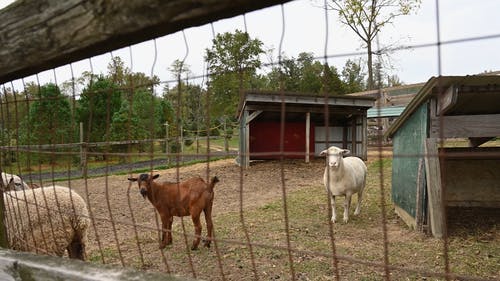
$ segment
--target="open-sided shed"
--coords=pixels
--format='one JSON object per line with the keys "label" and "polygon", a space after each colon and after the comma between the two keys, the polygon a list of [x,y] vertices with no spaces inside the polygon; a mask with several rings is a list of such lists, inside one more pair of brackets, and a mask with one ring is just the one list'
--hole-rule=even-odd
{"label": "open-sided shed", "polygon": [[334,145],[352,150],[352,154],[366,160],[367,154],[367,129],[366,120],[367,110],[373,106],[375,99],[370,97],[332,96],[305,94],[301,93],[249,91],[245,93],[238,108],[240,127],[239,164],[245,167],[249,166],[250,160],[259,159],[304,158],[306,162],[330,145]]}
{"label": "open-sided shed", "polygon": [[480,147],[480,145],[500,136],[500,75],[478,75],[476,76],[444,76],[431,78],[408,105],[401,115],[386,133],[386,137],[392,138],[393,148],[392,198],[399,216],[409,225],[420,229],[424,223],[429,225],[434,236],[441,237],[445,231],[445,208],[452,206],[500,207],[500,147]]}

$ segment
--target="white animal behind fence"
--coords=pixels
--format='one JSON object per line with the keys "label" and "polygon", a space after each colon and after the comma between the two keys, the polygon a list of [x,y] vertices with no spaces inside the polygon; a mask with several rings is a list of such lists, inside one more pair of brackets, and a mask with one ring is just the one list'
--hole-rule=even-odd
{"label": "white animal behind fence", "polygon": [[13,187],[15,190],[19,190],[28,189],[30,188],[27,183],[24,182],[19,176],[6,173],[2,172],[1,175],[3,183],[3,188],[11,189],[11,191]]}
{"label": "white animal behind fence", "polygon": [[366,184],[367,168],[365,164],[360,158],[351,156],[343,158],[343,157],[351,152],[348,150],[332,146],[320,153],[321,156],[326,156],[326,165],[323,180],[327,191],[332,197],[331,203],[332,211],[332,215],[331,219],[334,224],[336,221],[335,196],[345,196],[343,222],[347,223],[349,219],[349,211],[352,195],[358,193],[358,198],[357,205],[354,214],[357,215],[360,213],[363,191]]}
{"label": "white animal behind fence", "polygon": [[90,222],[87,206],[83,198],[75,192],[66,187],[54,185],[45,187],[18,191],[4,191],[5,223],[10,247],[15,250],[34,252],[62,257],[67,249],[69,257],[84,260],[86,256],[85,250],[87,238],[87,232]]}

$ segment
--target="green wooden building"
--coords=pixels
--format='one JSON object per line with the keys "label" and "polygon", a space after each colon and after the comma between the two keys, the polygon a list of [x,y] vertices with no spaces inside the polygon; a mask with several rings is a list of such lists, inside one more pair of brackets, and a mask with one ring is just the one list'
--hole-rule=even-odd
{"label": "green wooden building", "polygon": [[500,75],[476,75],[474,76],[447,76],[433,77],[425,84],[399,117],[386,132],[385,137],[392,139],[393,147],[392,198],[398,215],[409,225],[419,230],[425,226],[429,227],[435,237],[443,236],[446,224],[445,208],[455,206],[500,208],[500,147],[497,141],[491,142],[500,136]]}

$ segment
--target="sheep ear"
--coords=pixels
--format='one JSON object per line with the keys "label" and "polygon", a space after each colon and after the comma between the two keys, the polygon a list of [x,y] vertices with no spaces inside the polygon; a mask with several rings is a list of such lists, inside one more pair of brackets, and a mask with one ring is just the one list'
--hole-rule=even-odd
{"label": "sheep ear", "polygon": [[156,179],[161,175],[157,174],[153,176],[152,179]]}
{"label": "sheep ear", "polygon": [[350,154],[350,150],[346,149],[343,149],[342,153],[343,155],[347,155]]}
{"label": "sheep ear", "polygon": [[327,150],[322,150],[324,151],[321,151],[319,155],[322,156],[327,155]]}
{"label": "sheep ear", "polygon": [[128,180],[132,182],[135,182],[139,179],[135,178],[128,178]]}

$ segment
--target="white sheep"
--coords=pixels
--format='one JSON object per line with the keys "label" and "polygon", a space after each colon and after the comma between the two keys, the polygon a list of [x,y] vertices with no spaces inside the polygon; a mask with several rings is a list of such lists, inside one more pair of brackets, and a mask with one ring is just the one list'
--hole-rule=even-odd
{"label": "white sheep", "polygon": [[[3,188],[19,190],[28,189],[30,188],[19,176],[6,173],[2,172],[1,175],[3,184]],[[10,186],[9,187],[9,188],[6,187]]]}
{"label": "white sheep", "polygon": [[366,183],[367,168],[364,162],[359,157],[342,157],[345,155],[350,154],[349,150],[332,146],[320,153],[321,156],[326,155],[326,164],[323,181],[328,193],[332,196],[331,204],[332,210],[332,215],[331,219],[334,224],[336,221],[335,196],[345,195],[343,221],[347,224],[349,217],[349,211],[351,200],[351,196],[356,193],[358,194],[358,199],[357,206],[354,213],[357,216],[360,212],[363,190]]}
{"label": "white sheep", "polygon": [[5,210],[4,217],[10,248],[20,251],[28,251],[62,257],[67,249],[69,258],[85,259],[85,247],[87,239],[87,231],[90,221],[86,203],[80,195],[66,187],[54,185],[45,187],[18,191],[7,191],[3,193]]}

